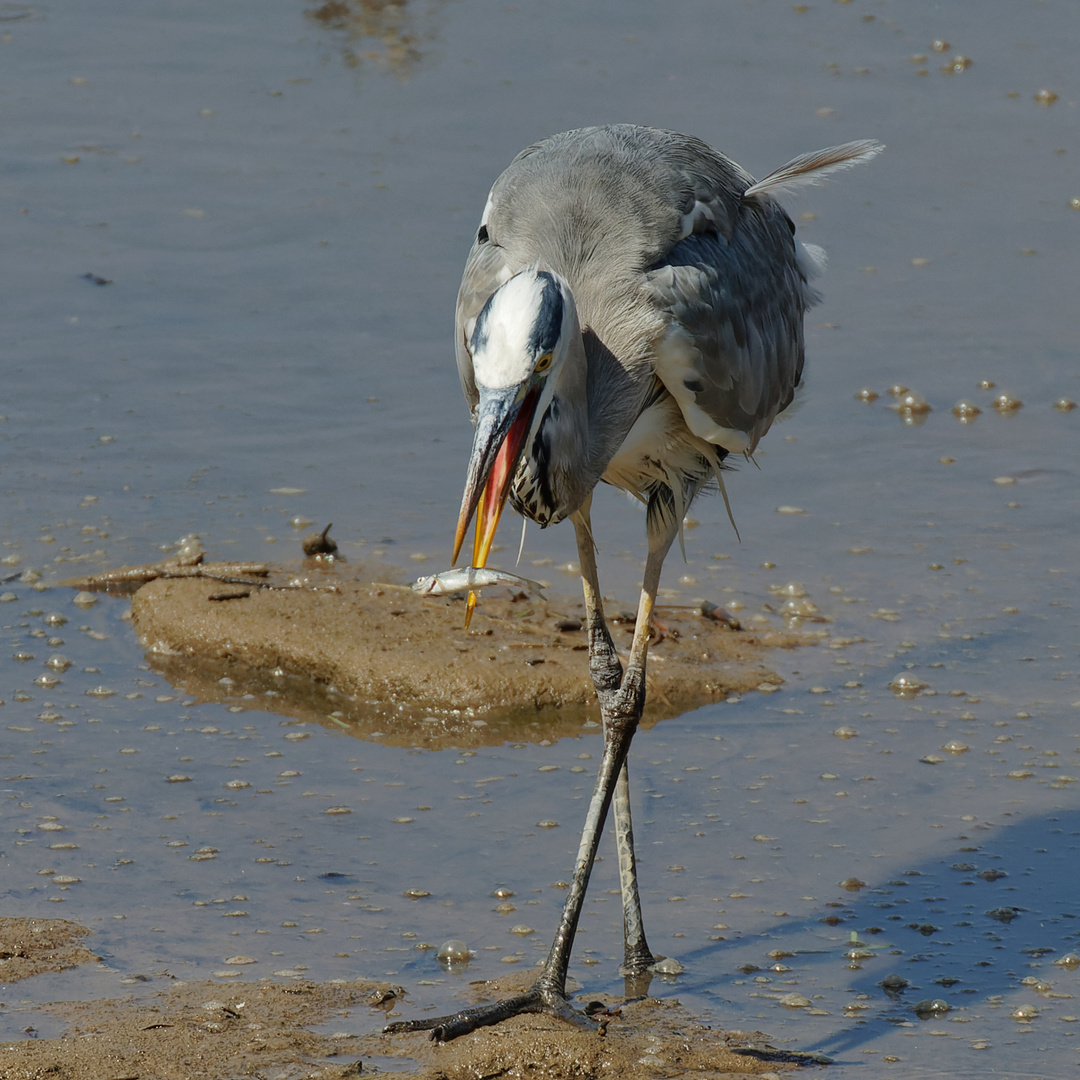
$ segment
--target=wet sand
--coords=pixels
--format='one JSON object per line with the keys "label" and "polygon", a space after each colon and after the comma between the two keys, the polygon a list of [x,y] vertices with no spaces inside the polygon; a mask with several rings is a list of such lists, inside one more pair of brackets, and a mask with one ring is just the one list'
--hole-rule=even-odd
{"label": "wet sand", "polygon": [[[517,1017],[494,1031],[479,1032],[446,1045],[433,1045],[424,1034],[389,1037],[356,1031],[399,1015],[395,1007],[408,988],[358,979],[319,983],[296,978],[227,984],[179,981],[163,992],[117,999],[54,1003],[46,1009],[66,1026],[62,1037],[5,1042],[0,1049],[0,1074],[7,1080],[41,1080],[47,1076],[73,1080],[220,1080],[225,1076],[249,1075],[322,1080],[339,1080],[386,1071],[423,1080],[462,1080],[511,1074],[525,1062],[544,1062],[544,1075],[553,1078],[657,1076],[684,1070],[715,1080],[731,1076],[774,1076],[795,1066],[792,1055],[772,1048],[761,1033],[720,1033],[695,1020],[675,1002],[647,998],[624,1006],[609,1018],[603,1034],[584,1032],[547,1017]],[[93,957],[86,949],[70,948],[90,930],[59,920],[0,919],[0,954],[15,948],[23,964],[18,977],[27,977],[61,962],[69,966]],[[512,976],[472,987],[470,1004],[519,991],[528,978]]]}
{"label": "wet sand", "polygon": [[[172,564],[116,570],[67,583],[72,587],[132,592],[132,618],[139,638],[151,659],[168,667],[170,680],[207,701],[222,698],[214,689],[226,678],[230,696],[241,686],[261,689],[269,708],[294,715],[320,687],[339,695],[334,712],[343,724],[386,727],[389,720],[401,726],[387,741],[417,746],[414,720],[438,719],[428,735],[486,741],[473,721],[496,715],[503,721],[557,711],[572,725],[598,712],[588,666],[582,602],[569,597],[531,598],[508,586],[485,590],[469,630],[463,628],[464,599],[417,596],[408,585],[386,579],[403,576],[391,567],[364,568],[309,560],[303,565],[265,569],[268,575],[238,577],[230,564],[205,563],[187,577],[162,576],[136,587],[139,578],[175,572]],[[742,631],[690,607],[660,609],[649,660],[646,725],[764,686],[769,690],[783,682],[767,665],[769,650],[819,640],[823,632],[782,630]],[[627,653],[636,614],[618,605],[609,614],[618,649]]]}
{"label": "wet sand", "polygon": [[63,971],[96,958],[81,940],[91,932],[87,928],[63,919],[46,919],[0,916],[0,983],[12,983],[49,971]]}

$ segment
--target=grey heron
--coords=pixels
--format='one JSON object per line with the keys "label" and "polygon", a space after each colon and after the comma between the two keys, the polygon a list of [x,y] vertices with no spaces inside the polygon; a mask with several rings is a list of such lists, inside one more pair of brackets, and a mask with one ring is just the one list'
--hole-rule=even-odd
{"label": "grey heron", "polygon": [[[694,499],[733,453],[751,454],[774,420],[792,401],[804,367],[803,314],[818,298],[809,281],[822,262],[821,250],[799,244],[776,194],[869,159],[883,148],[869,139],[799,156],[758,183],[737,164],[694,137],[630,124],[572,130],[532,145],[519,154],[492,187],[462,278],[456,313],[456,352],[459,375],[476,426],[453,550],[455,563],[472,519],[477,518],[472,566],[484,567],[506,499],[541,528],[569,518],[575,529],[585,602],[590,668],[603,719],[604,750],[560,924],[534,988],[524,994],[445,1017],[398,1022],[386,1031],[427,1030],[442,1042],[522,1012],[547,1012],[587,1028],[597,1022],[570,1005],[566,992],[568,963],[583,900],[609,806],[614,808],[624,919],[624,974],[640,977],[654,961],[643,931],[636,880],[626,759],[644,705],[649,631],[663,562]],[[593,489],[601,480],[630,492],[646,505],[648,550],[634,636],[624,668],[605,623],[590,516]]]}

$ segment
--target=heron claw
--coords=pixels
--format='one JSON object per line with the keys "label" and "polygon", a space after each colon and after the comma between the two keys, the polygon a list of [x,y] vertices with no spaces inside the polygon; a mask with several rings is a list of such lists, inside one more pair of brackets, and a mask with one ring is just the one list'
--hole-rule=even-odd
{"label": "heron claw", "polygon": [[483,1027],[497,1024],[513,1016],[528,1013],[540,1013],[550,1015],[585,1030],[603,1032],[607,1019],[584,1012],[572,1006],[564,994],[554,990],[534,986],[531,990],[521,995],[465,1009],[453,1015],[395,1022],[383,1028],[384,1035],[428,1030],[430,1039],[437,1042],[448,1042]]}

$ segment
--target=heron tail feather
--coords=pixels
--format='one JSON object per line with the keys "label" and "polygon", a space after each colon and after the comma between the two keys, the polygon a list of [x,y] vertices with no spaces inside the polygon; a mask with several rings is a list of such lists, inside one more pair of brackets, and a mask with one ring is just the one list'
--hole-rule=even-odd
{"label": "heron tail feather", "polygon": [[798,156],[747,189],[743,194],[744,199],[759,195],[789,192],[806,185],[817,185],[830,173],[869,161],[884,149],[884,145],[872,139],[862,139]]}

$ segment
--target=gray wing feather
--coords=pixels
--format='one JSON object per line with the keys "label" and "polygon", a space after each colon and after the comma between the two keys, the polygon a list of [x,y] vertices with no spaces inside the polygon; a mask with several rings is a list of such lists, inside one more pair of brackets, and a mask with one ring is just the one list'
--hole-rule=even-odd
{"label": "gray wing feather", "polygon": [[735,451],[752,450],[778,413],[790,404],[801,377],[804,357],[803,313],[816,298],[798,258],[787,218],[775,203],[760,212],[746,207],[736,218],[730,241],[717,233],[695,233],[673,247],[663,265],[646,273],[649,298],[668,317],[667,331],[657,343],[656,373],[680,406],[689,427],[696,435]]}
{"label": "gray wing feather", "polygon": [[[646,274],[646,294],[666,320],[666,330],[656,341],[655,372],[679,404],[693,434],[733,451],[752,451],[778,414],[790,404],[801,378],[804,356],[803,315],[818,298],[808,282],[812,260],[805,258],[794,240],[794,226],[780,205],[766,193],[743,197],[754,180],[717,152],[692,145],[684,147],[682,168],[693,186],[695,208],[688,232]],[[710,208],[709,216],[727,225],[709,228],[701,208]]]}

